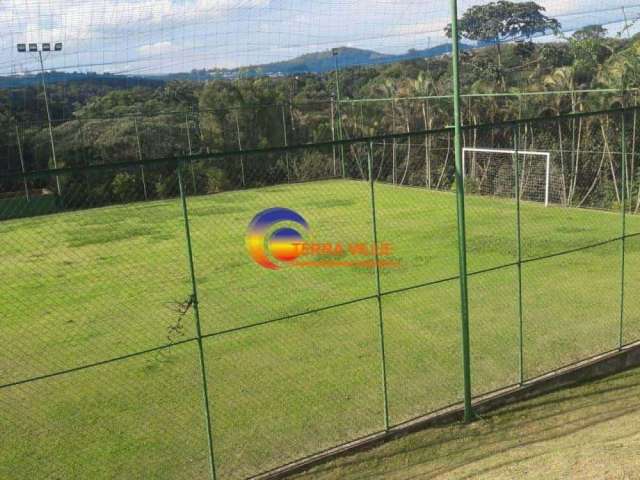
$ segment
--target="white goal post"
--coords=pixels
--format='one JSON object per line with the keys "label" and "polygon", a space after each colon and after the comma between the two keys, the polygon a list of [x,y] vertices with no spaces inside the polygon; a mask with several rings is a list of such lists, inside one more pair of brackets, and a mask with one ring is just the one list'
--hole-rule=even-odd
{"label": "white goal post", "polygon": [[[526,171],[526,159],[539,160],[545,171],[538,170],[538,175],[544,175],[544,203],[547,207],[550,201],[551,167],[551,153],[542,151],[498,149],[463,147],[462,168],[463,181],[467,176],[467,158],[474,158],[479,155],[489,158],[488,165],[485,165],[485,171],[490,168],[491,160],[497,159],[498,166],[493,167],[499,169],[501,165],[505,166],[505,159],[510,159],[512,169],[516,155],[518,158],[518,164],[521,165],[520,175],[521,179],[532,174],[531,167]],[[515,173],[511,171],[511,175],[506,174],[514,179],[512,186],[515,187]],[[495,191],[490,191],[489,194],[498,195]],[[525,158],[520,164],[520,157]],[[521,182],[521,191],[523,190]]]}

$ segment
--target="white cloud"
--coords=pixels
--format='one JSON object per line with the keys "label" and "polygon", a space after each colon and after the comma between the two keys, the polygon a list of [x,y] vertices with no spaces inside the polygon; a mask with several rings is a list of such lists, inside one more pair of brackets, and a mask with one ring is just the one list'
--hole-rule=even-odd
{"label": "white cloud", "polygon": [[141,55],[146,56],[156,54],[160,52],[164,53],[176,51],[180,49],[174,45],[169,41],[163,41],[151,44],[143,45],[137,48],[137,52]]}
{"label": "white cloud", "polygon": [[448,23],[448,19],[443,18],[441,19],[435,19],[428,22],[400,25],[399,25],[391,29],[390,32],[400,35],[435,35],[444,36],[444,29]]}
{"label": "white cloud", "polygon": [[0,3],[0,26],[7,27],[26,33],[38,35],[39,31],[53,31],[63,29],[67,37],[83,37],[88,30],[97,34],[105,30],[148,27],[166,22],[175,27],[196,19],[203,21],[220,17],[232,11],[268,6],[271,0],[179,0],[104,0],[98,1],[76,0],[8,0]]}
{"label": "white cloud", "polygon": [[[64,55],[52,55],[48,63],[52,68],[83,69],[141,72],[164,71],[264,63],[288,58],[301,54],[343,45],[373,49],[386,53],[399,53],[411,48],[425,48],[445,41],[443,29],[450,19],[449,2],[442,0],[290,0],[277,2],[270,0],[0,0],[0,75],[17,66],[28,71],[33,60],[16,54],[14,44],[18,42],[65,42]],[[595,22],[616,22],[622,19],[621,8],[628,0],[569,0],[538,0],[551,16],[559,16],[562,23],[569,28]],[[490,0],[458,0],[460,16],[468,7]],[[609,13],[572,15],[577,12],[610,8]],[[640,9],[627,9],[630,18],[640,15]]]}

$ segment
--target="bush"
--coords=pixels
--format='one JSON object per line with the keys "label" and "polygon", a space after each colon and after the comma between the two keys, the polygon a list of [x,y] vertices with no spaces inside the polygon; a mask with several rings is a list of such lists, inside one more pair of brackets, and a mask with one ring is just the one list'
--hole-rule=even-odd
{"label": "bush", "polygon": [[[478,180],[472,178],[466,177],[464,180],[464,188],[465,194],[478,194],[480,191],[480,185]],[[456,193],[457,189],[455,178],[451,185],[451,191]]]}
{"label": "bush", "polygon": [[229,189],[230,183],[225,173],[221,170],[217,168],[213,168],[206,171],[206,184],[207,194],[216,193],[224,191]]}
{"label": "bush", "polygon": [[[333,158],[316,151],[308,151],[300,158],[296,158],[292,156],[292,164],[294,178],[299,181],[306,181],[326,178],[333,175]],[[339,168],[339,149],[337,153],[338,170]],[[348,151],[345,150],[345,163],[347,160]]]}
{"label": "bush", "polygon": [[114,198],[122,202],[135,200],[137,196],[138,179],[135,176],[126,172],[122,172],[115,175],[111,185]]}

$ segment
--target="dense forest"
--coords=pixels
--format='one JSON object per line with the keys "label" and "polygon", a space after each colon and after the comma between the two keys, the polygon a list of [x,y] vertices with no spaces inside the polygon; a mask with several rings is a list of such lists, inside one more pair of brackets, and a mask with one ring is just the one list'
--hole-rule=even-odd
{"label": "dense forest", "polygon": [[[67,209],[177,195],[176,169],[162,164],[31,178],[27,183],[15,172],[60,168],[314,143],[394,133],[409,135],[378,140],[373,144],[356,143],[260,154],[250,153],[197,161],[183,167],[188,191],[203,194],[230,189],[341,176],[364,179],[368,177],[367,155],[373,155],[373,176],[380,181],[438,189],[453,189],[453,141],[450,132],[423,133],[452,124],[451,58],[447,54],[438,57],[279,78],[253,78],[232,80],[113,83],[96,80],[50,84],[48,90],[53,125],[51,141],[41,85],[0,90],[0,191],[4,197],[52,192]],[[564,113],[596,111],[637,104],[636,88],[640,86],[640,37],[609,37],[605,28],[595,25],[583,28],[562,41],[543,43],[532,42],[532,34],[557,29],[559,24],[543,15],[543,9],[535,5],[532,23],[516,32],[472,31],[461,18],[462,38],[481,42],[486,46],[464,52],[462,60],[463,123],[473,125],[520,118],[553,117]],[[629,209],[637,212],[640,206],[640,163],[636,160],[637,114],[630,111],[623,120],[621,113],[530,123],[518,127],[467,129],[464,135],[465,146],[551,151],[555,201],[564,205],[614,208],[622,199],[622,128],[628,154],[627,187],[631,195]],[[503,168],[495,158],[470,158],[469,190],[483,191],[482,184],[510,174],[511,165]],[[508,19],[523,13],[508,10],[509,2],[498,2]]]}

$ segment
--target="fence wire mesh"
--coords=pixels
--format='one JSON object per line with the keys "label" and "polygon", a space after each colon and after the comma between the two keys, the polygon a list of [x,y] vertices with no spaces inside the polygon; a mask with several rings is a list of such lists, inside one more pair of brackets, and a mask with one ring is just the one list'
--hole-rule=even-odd
{"label": "fence wire mesh", "polygon": [[[209,470],[208,424],[219,478],[246,477],[414,419],[462,401],[455,167],[452,132],[446,129],[339,141],[311,146],[208,154],[204,152],[160,161],[146,160],[132,149],[131,160],[122,166],[92,165],[2,177],[7,194],[0,203],[4,279],[1,334],[9,341],[3,350],[0,393],[9,429],[25,441],[13,442],[10,455],[22,459],[31,451],[49,451],[81,425],[101,425],[73,439],[82,454],[72,460],[59,455],[46,472],[107,475],[108,467],[99,463],[83,470],[83,459],[97,445],[113,445],[115,459],[123,442],[144,444],[136,455],[126,454],[126,464],[147,458],[137,469],[181,469],[203,477]],[[635,213],[636,188],[622,141],[631,137],[620,130],[605,138],[602,125],[621,124],[635,109],[580,116],[592,131],[593,146],[585,146],[578,172],[574,152],[559,145],[562,129],[576,120],[573,116],[466,128],[464,157],[472,386],[474,397],[520,383],[556,369],[636,341],[640,327],[635,296],[622,294],[635,288],[639,227]],[[261,269],[248,257],[244,240],[251,217],[275,206],[297,211],[310,225],[309,243],[318,247],[302,257],[304,268]],[[40,422],[56,440],[45,445],[26,441]],[[42,471],[33,460],[23,461],[19,476]],[[376,259],[367,248],[376,243],[390,249]],[[206,384],[206,403],[202,409],[203,380]],[[35,398],[48,397],[46,410]],[[339,242],[348,252],[334,252]],[[162,434],[162,443],[149,440]]]}
{"label": "fence wire mesh", "polygon": [[[0,260],[0,339],[0,419],[9,442],[0,451],[0,478],[248,478],[389,429],[481,396],[640,341],[640,301],[634,293],[640,280],[640,190],[637,82],[623,80],[640,69],[633,60],[638,45],[630,38],[587,38],[594,49],[562,31],[541,31],[546,42],[534,43],[531,38],[480,39],[456,57],[444,31],[448,21],[445,5],[374,1],[377,12],[356,23],[381,26],[380,7],[397,21],[388,37],[400,48],[437,31],[430,24],[416,25],[416,12],[441,15],[439,54],[424,60],[415,50],[396,60],[373,57],[377,67],[358,67],[352,48],[323,52],[320,71],[265,72],[259,67],[194,71],[165,84],[154,78],[129,80],[123,91],[97,86],[72,105],[72,81],[50,88],[49,103],[29,81],[30,61],[9,60],[25,77],[13,76],[0,105]],[[229,52],[249,62],[265,61],[247,42],[235,48],[230,36],[239,32],[256,34],[252,41],[269,43],[269,29],[252,30],[258,20],[237,18],[231,33],[224,22],[199,33],[200,39],[219,42],[213,53],[198,53],[188,38],[171,54],[146,55],[124,63],[129,74],[154,66],[172,69],[179,51],[182,67]],[[350,2],[313,1],[298,8],[346,32],[353,26]],[[289,51],[298,52],[301,34],[286,21],[295,8],[283,7],[269,21],[282,27]],[[150,16],[133,18],[151,26],[128,33],[139,51],[158,26]],[[312,28],[313,45],[328,45],[326,34],[316,23],[298,19],[296,29]],[[110,49],[101,61],[105,81],[120,82],[103,69],[118,62]],[[454,96],[452,66],[464,69],[460,95]],[[62,66],[85,68],[91,59],[79,55]],[[586,82],[588,60],[603,66]],[[355,44],[368,47],[382,39],[359,38]],[[22,113],[5,116],[4,103]],[[579,28],[574,18],[557,17]],[[122,35],[112,50],[124,48]]]}

